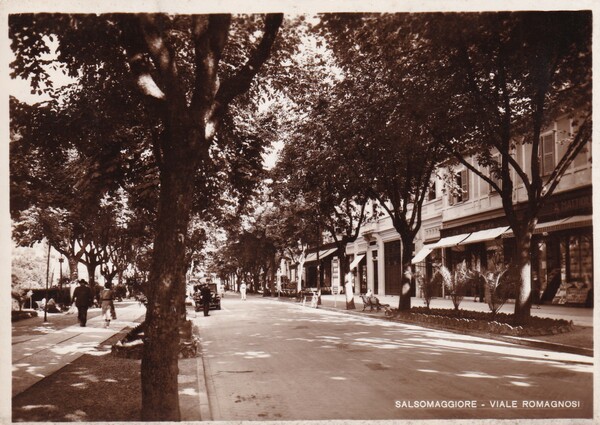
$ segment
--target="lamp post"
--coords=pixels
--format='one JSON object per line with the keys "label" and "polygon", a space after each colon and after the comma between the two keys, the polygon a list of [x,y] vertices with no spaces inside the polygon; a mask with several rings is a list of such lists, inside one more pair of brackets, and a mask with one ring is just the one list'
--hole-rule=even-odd
{"label": "lamp post", "polygon": [[60,275],[59,288],[62,289],[63,280],[63,276],[62,267],[64,260],[65,259],[61,256],[59,259],[60,269]]}
{"label": "lamp post", "polygon": [[48,248],[47,263],[46,284],[46,292],[45,290],[46,296],[46,301],[44,305],[44,322],[47,322],[47,310],[49,290],[49,270],[50,256],[51,246],[48,240]]}

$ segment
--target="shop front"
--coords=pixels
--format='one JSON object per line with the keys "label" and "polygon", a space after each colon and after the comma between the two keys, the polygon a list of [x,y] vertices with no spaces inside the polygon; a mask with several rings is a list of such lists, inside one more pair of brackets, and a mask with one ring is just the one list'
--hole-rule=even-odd
{"label": "shop front", "polygon": [[302,288],[303,289],[311,288],[312,289],[320,288],[324,294],[326,293],[330,293],[335,271],[333,267],[334,263],[334,255],[337,251],[337,248],[328,248],[307,254],[304,264],[306,280]]}
{"label": "shop front", "polygon": [[[533,302],[538,303],[566,304],[593,307],[593,234],[591,200],[591,189],[586,189],[564,194],[555,195],[542,210],[539,221],[534,231],[531,249]],[[441,238],[438,242],[425,246],[415,257],[421,261],[435,261],[436,257],[429,254],[440,250],[438,257],[445,266],[452,270],[464,261],[469,269],[484,270],[496,262],[507,265],[513,263],[516,253],[516,246],[514,235],[503,217],[452,227],[447,225],[441,231]]]}

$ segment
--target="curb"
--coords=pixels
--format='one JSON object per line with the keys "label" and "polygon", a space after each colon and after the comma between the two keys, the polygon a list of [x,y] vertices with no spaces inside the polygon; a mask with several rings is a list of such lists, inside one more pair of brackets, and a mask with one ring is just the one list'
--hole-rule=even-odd
{"label": "curb", "polygon": [[[470,335],[489,339],[496,340],[534,348],[553,351],[580,355],[590,357],[594,357],[593,349],[543,341],[533,339],[492,334],[488,333],[483,333],[447,328],[440,326],[435,326],[431,324],[411,322],[399,320],[390,319],[386,317],[381,317],[373,315],[364,316],[362,311],[352,310],[345,310],[321,305],[317,308],[325,310],[340,312],[340,313],[383,320],[412,325],[466,335]],[[297,305],[297,303],[281,299],[273,300],[270,301],[285,302],[289,302],[290,304]]]}
{"label": "curb", "polygon": [[[181,415],[181,421],[189,422],[204,421],[212,421],[212,415],[210,407],[204,362],[204,354],[201,345],[201,341],[197,334],[197,330],[194,326],[194,337],[198,342],[196,358],[179,359],[179,374],[178,378],[179,384],[179,403]],[[188,385],[194,383],[193,389]]]}
{"label": "curb", "polygon": [[197,365],[199,397],[200,399],[200,419],[206,421],[212,421],[212,414],[211,414],[206,381],[206,377],[204,363],[204,354],[203,351],[197,359],[196,365]]}

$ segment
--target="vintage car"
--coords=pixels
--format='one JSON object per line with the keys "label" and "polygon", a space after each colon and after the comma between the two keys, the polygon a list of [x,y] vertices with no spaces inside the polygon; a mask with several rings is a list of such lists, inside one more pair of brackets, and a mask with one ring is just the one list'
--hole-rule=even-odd
{"label": "vintage car", "polygon": [[[208,283],[211,293],[210,309],[221,310],[221,298],[217,291],[217,283]],[[195,311],[202,311],[202,304],[200,294],[200,289],[201,285],[194,285],[194,291]]]}

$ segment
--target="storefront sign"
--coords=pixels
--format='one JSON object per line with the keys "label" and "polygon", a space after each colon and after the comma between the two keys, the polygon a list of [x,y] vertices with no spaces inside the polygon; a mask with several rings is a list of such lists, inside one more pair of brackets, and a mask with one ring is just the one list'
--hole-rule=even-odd
{"label": "storefront sign", "polygon": [[339,274],[339,259],[338,257],[334,257],[331,262],[332,272],[332,292],[334,287],[339,287],[340,283]]}

